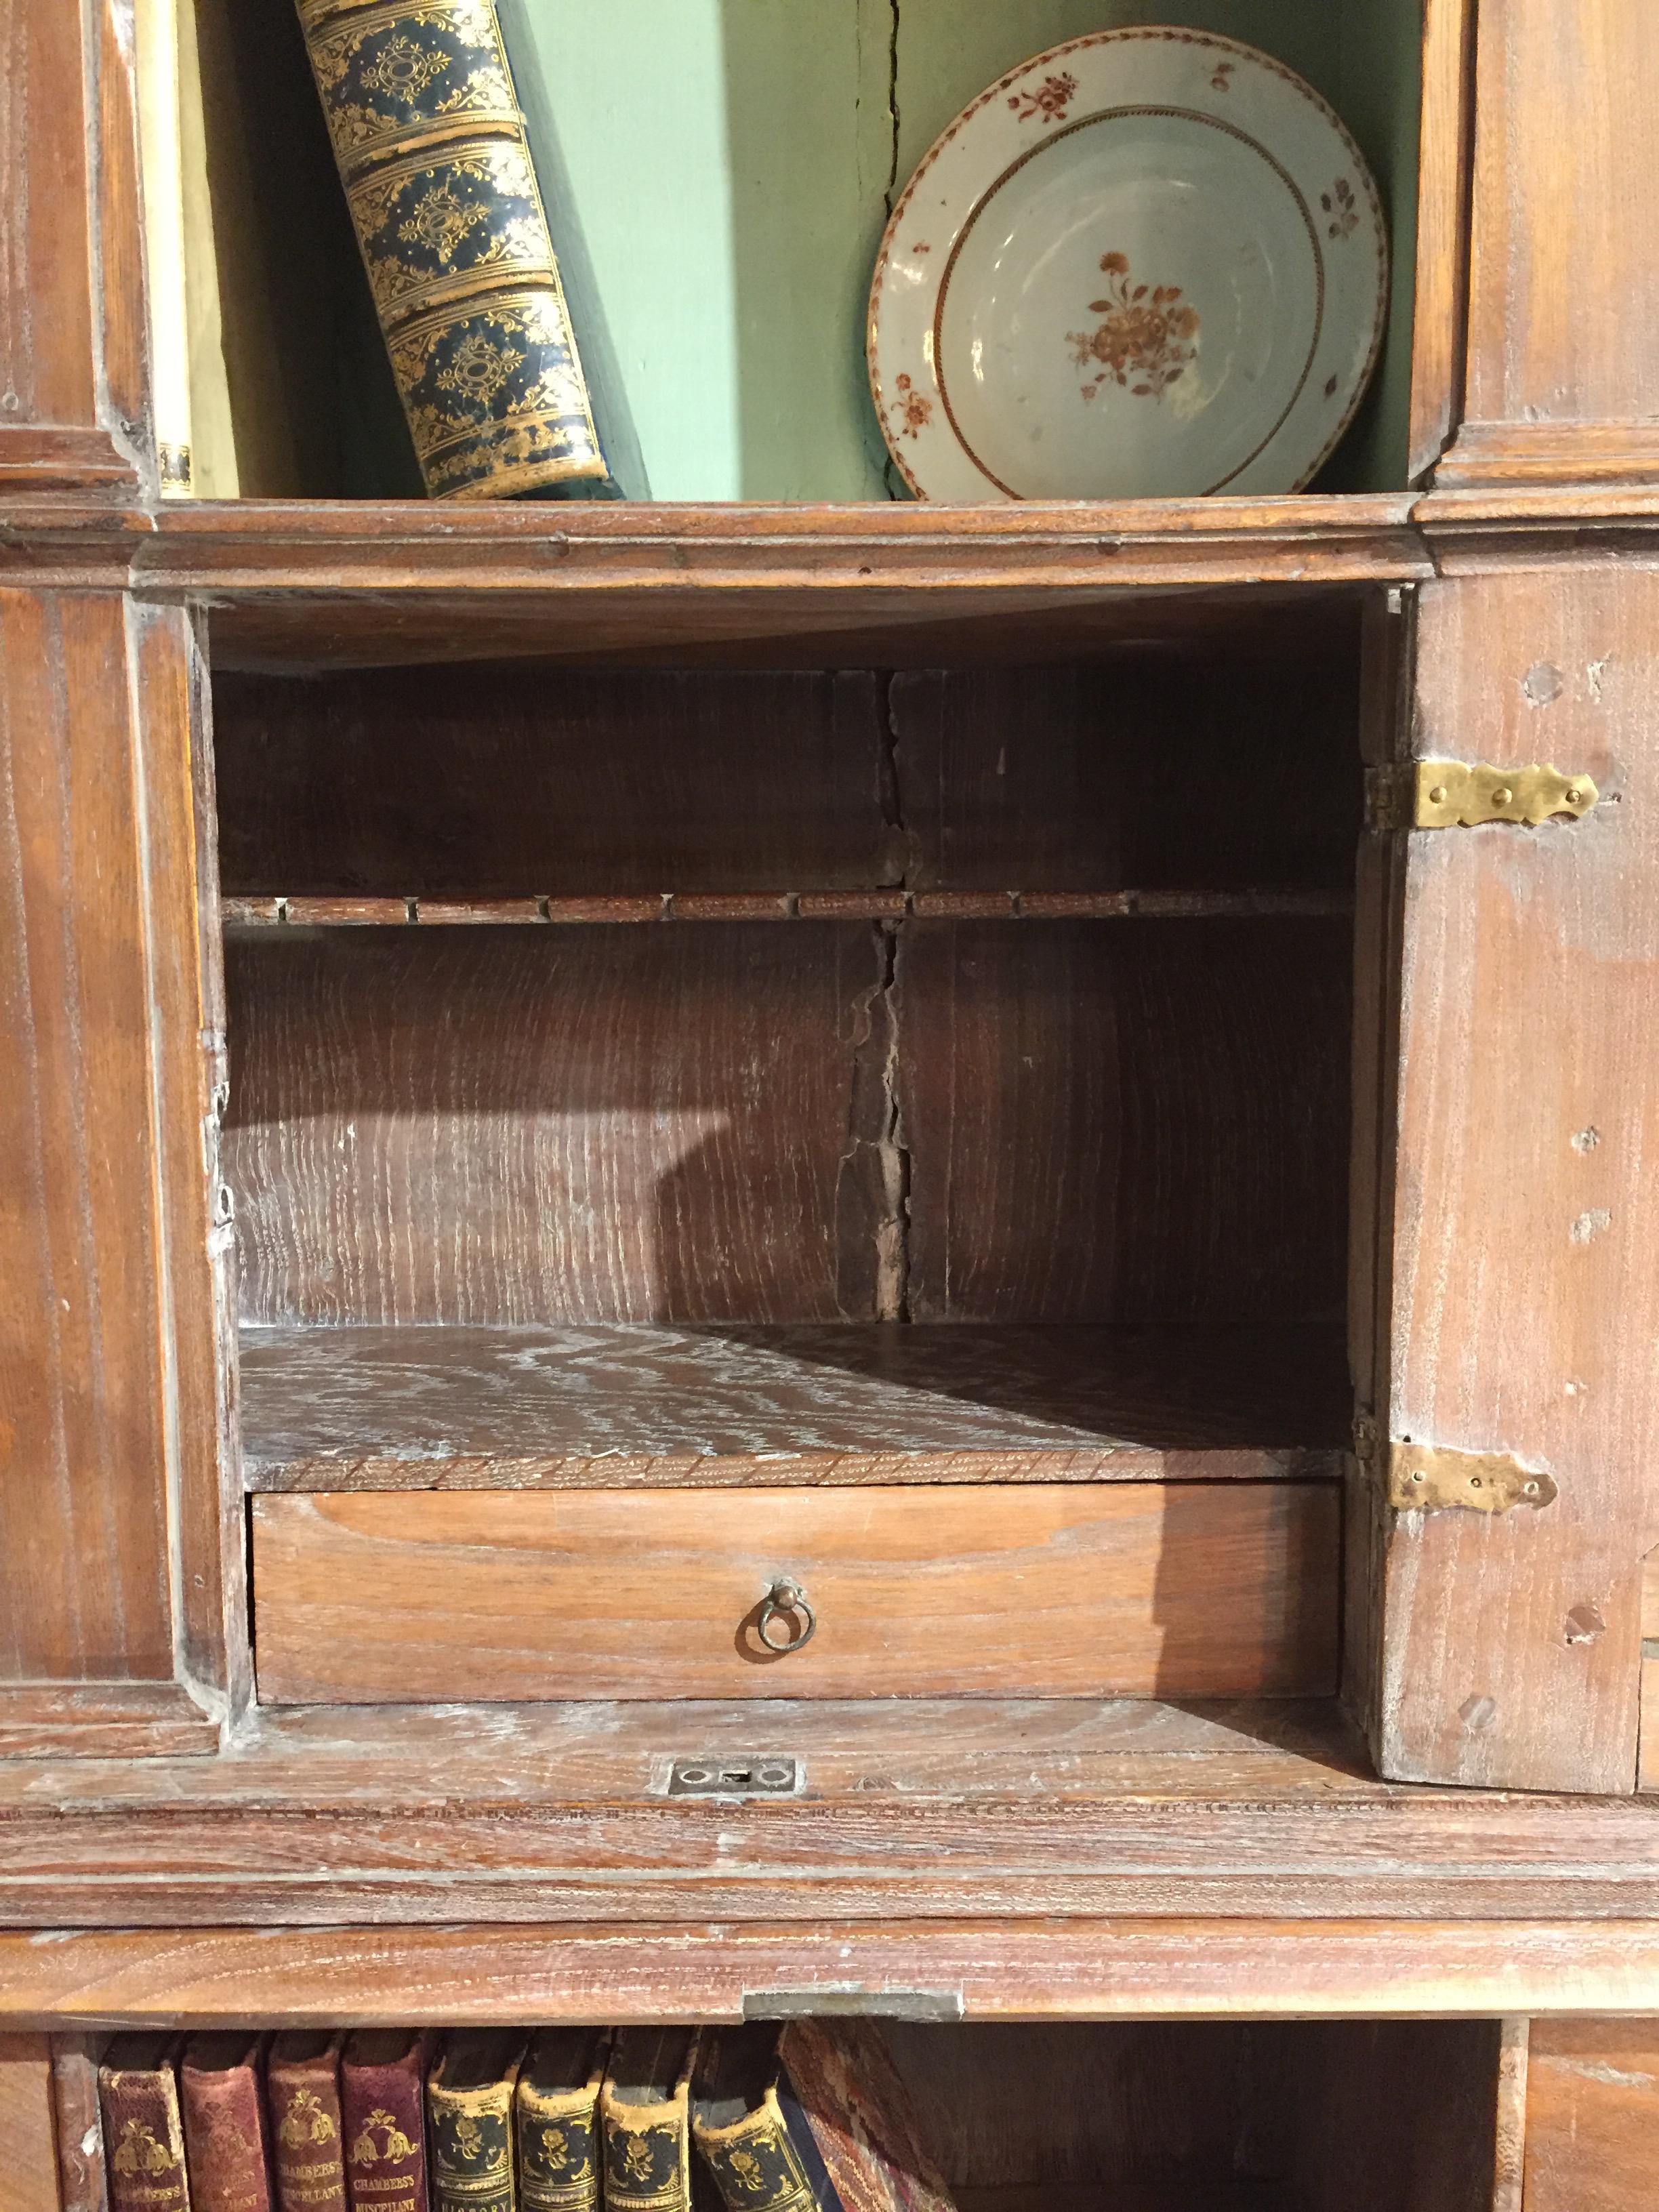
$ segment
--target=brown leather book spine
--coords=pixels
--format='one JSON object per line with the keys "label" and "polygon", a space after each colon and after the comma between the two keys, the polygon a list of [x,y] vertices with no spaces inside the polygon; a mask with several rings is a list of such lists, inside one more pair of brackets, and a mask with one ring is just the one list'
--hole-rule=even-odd
{"label": "brown leather book spine", "polygon": [[202,2046],[209,2040],[194,2039],[187,2045],[179,2076],[193,2212],[274,2212],[258,2068],[258,2045],[251,2039],[227,2064],[219,2052]]}
{"label": "brown leather book spine", "polygon": [[106,2064],[100,2069],[100,2095],[103,2122],[110,2212],[191,2212],[176,2079],[170,2060],[137,2068]]}
{"label": "brown leather book spine", "polygon": [[283,2035],[273,2043],[267,2063],[267,2109],[272,2138],[276,2191],[280,2212],[348,2212],[339,2074],[341,2039]]}
{"label": "brown leather book spine", "polygon": [[416,2035],[394,2050],[385,2037],[353,2038],[346,2045],[342,2064],[341,2086],[349,2202],[352,2212],[428,2212],[423,2112],[424,2039]]}

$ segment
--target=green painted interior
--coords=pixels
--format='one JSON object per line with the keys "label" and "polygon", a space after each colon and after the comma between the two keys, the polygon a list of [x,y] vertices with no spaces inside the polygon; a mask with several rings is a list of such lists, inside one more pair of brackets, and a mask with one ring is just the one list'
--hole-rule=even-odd
{"label": "green painted interior", "polygon": [[519,0],[502,16],[525,106],[544,98],[556,141],[552,156],[568,185],[653,495],[669,500],[883,498],[883,448],[864,387],[859,340],[869,277],[883,226],[893,148],[888,100],[890,16],[885,0]]}
{"label": "green painted interior", "polygon": [[[508,40],[540,146],[581,221],[574,250],[588,263],[603,323],[594,349],[612,359],[658,499],[860,499],[887,496],[884,452],[867,398],[861,354],[869,276],[890,200],[951,118],[995,78],[1042,49],[1088,32],[1148,19],[1132,0],[501,0]],[[1382,184],[1396,247],[1395,306],[1382,371],[1358,422],[1323,480],[1347,489],[1400,484],[1406,462],[1420,0],[1188,0],[1170,18],[1259,44],[1308,77],[1349,122]]]}

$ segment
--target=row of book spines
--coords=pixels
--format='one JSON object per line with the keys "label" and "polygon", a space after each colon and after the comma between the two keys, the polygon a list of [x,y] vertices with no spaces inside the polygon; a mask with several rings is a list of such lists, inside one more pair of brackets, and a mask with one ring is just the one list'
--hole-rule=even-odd
{"label": "row of book spines", "polygon": [[252,2040],[235,2063],[222,2063],[222,2038],[181,2039],[160,2050],[123,2048],[156,2039],[117,2039],[100,2072],[111,2212],[594,2212],[599,2202],[599,2165],[594,2153],[598,2079],[583,2091],[543,2094],[513,2071],[491,2088],[448,2092],[426,2071],[433,2046],[420,2036],[391,2056],[378,2036],[365,2048],[354,2040],[302,2039],[302,2052]]}

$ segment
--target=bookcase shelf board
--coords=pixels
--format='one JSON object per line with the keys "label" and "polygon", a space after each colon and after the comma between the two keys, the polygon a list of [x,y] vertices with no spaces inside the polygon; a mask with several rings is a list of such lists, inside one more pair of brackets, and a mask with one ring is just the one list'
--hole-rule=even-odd
{"label": "bookcase shelf board", "polygon": [[272,2026],[544,2023],[553,2021],[742,2021],[749,1992],[868,1992],[873,2008],[897,2008],[907,1992],[959,1995],[966,2021],[1462,2017],[1659,2011],[1659,1946],[1644,1923],[1505,1918],[1458,1923],[1374,1918],[1326,1924],[1178,1916],[1047,1924],[976,1921],[874,1929],[846,1918],[731,1929],[701,1922],[483,1929],[96,1930],[0,1936],[0,2019],[18,2027],[230,2027],[253,2018]]}
{"label": "bookcase shelf board", "polygon": [[1311,1324],[1139,1328],[955,1325],[932,1327],[658,1328],[245,1328],[240,1341],[244,1480],[254,1491],[757,1484],[1107,1480],[1236,1480],[1330,1478],[1347,1436],[1349,1397],[1340,1326]]}
{"label": "bookcase shelf board", "polygon": [[1197,501],[971,509],[924,507],[678,508],[625,505],[565,508],[291,502],[169,503],[135,532],[106,541],[108,511],[36,556],[132,580],[142,592],[199,599],[210,607],[216,665],[278,670],[546,656],[636,662],[643,653],[776,664],[781,649],[794,665],[949,665],[953,659],[1017,659],[1091,648],[1127,636],[1200,643],[1214,635],[1251,638],[1270,620],[1291,647],[1298,624],[1350,617],[1353,586],[1425,579],[1435,570],[1404,495],[1355,496],[1339,500]]}
{"label": "bookcase shelf board", "polygon": [[[1462,1921],[1468,1962],[1502,1972],[1504,1921],[1575,1923],[1589,1961],[1607,1927],[1638,1923],[1659,1910],[1659,1848],[1649,1806],[1378,1784],[1348,1725],[1321,1701],[860,1699],[262,1709],[234,1732],[219,1758],[15,1759],[0,1764],[0,1923],[12,1927],[258,1930],[273,1984],[284,1966],[279,1927],[476,1925],[480,1929],[609,1922],[621,1946],[635,1922],[792,1922],[803,1936],[840,1917],[876,1938],[896,1923],[1055,1924],[1133,1914],[1252,1917],[1336,1942],[1365,1920],[1395,1923],[1399,2009],[1415,2010],[1410,1978],[1443,1940],[1422,1923]],[[777,1800],[669,1795],[672,1761],[795,1757],[805,1771],[799,1793]],[[696,2014],[695,1940],[682,1957],[684,2011]],[[1572,2010],[1576,1986],[1570,1947],[1553,2004]],[[1585,2008],[1641,2005],[1601,1983]],[[543,1990],[563,1971],[562,1936],[543,1958]],[[1250,2010],[1256,1987],[1240,1980],[1231,2002]]]}

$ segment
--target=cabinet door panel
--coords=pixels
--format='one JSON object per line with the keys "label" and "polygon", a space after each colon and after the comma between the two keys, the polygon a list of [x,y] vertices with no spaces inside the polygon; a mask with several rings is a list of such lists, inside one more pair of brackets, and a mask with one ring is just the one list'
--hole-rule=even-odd
{"label": "cabinet door panel", "polygon": [[1548,1506],[1488,1514],[1455,1508],[1385,1515],[1382,1542],[1382,1663],[1374,1723],[1382,1771],[1391,1778],[1544,1789],[1629,1791],[1636,1778],[1641,1559],[1659,1535],[1649,1469],[1659,1437],[1659,824],[1650,702],[1659,672],[1659,577],[1588,566],[1571,572],[1470,578],[1427,587],[1419,614],[1413,752],[1510,767],[1540,761],[1595,778],[1601,800],[1583,821],[1408,831],[1396,892],[1399,1038],[1392,1070],[1376,1415],[1383,1439],[1511,1455],[1552,1477],[1559,1492]]}

